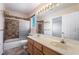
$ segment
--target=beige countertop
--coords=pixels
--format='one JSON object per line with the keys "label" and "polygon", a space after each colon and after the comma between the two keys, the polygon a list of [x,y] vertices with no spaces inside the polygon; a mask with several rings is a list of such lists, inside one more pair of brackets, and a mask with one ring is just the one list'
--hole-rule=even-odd
{"label": "beige countertop", "polygon": [[61,39],[61,38],[56,37],[52,37],[43,35],[40,35],[39,37],[36,35],[32,35],[34,36],[27,36],[30,38],[36,41],[45,46],[58,52],[65,55],[78,55],[79,53],[79,42],[75,40],[68,39],[64,39],[65,41],[64,45],[63,43],[60,43]]}

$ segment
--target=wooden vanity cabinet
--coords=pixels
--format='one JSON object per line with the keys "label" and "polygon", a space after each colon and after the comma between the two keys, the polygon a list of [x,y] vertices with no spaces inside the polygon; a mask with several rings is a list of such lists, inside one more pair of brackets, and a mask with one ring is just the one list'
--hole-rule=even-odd
{"label": "wooden vanity cabinet", "polygon": [[32,39],[28,39],[27,48],[28,54],[29,52],[32,56],[33,52],[33,40]]}
{"label": "wooden vanity cabinet", "polygon": [[27,43],[28,50],[27,48],[28,53],[30,53],[32,55],[43,55],[42,50],[42,45],[37,42],[32,40],[33,39],[28,38],[28,45]]}
{"label": "wooden vanity cabinet", "polygon": [[43,45],[42,45],[39,43],[35,41],[34,42],[34,47],[35,47],[42,52]]}
{"label": "wooden vanity cabinet", "polygon": [[42,51],[41,51],[37,48],[35,46],[33,47],[34,51],[33,49],[33,55],[43,55]]}
{"label": "wooden vanity cabinet", "polygon": [[33,48],[32,43],[31,45],[28,41],[28,47],[27,51],[32,55],[33,53]]}
{"label": "wooden vanity cabinet", "polygon": [[30,53],[32,55],[61,55],[61,54],[45,46],[29,38],[28,39],[28,46],[27,44],[28,50],[27,48],[28,53]]}
{"label": "wooden vanity cabinet", "polygon": [[45,46],[43,46],[43,51],[44,55],[61,55],[61,54],[53,50],[52,50],[49,48]]}
{"label": "wooden vanity cabinet", "polygon": [[34,42],[34,55],[43,55],[43,49],[42,51],[43,45],[35,41]]}

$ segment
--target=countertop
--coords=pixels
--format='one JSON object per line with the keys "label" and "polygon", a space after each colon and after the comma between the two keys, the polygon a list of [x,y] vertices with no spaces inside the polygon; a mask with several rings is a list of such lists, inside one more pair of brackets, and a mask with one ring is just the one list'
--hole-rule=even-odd
{"label": "countertop", "polygon": [[56,37],[52,37],[43,35],[36,36],[38,35],[34,35],[32,36],[28,36],[28,38],[30,38],[35,41],[38,42],[43,45],[53,50],[55,50],[55,51],[60,53],[64,55],[78,55],[79,53],[79,41],[74,40],[70,39],[64,39],[65,43],[60,43],[61,39],[61,38]]}

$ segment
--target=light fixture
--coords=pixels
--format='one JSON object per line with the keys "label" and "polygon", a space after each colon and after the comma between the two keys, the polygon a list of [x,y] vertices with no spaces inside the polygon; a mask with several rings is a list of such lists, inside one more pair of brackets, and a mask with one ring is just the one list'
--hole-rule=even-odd
{"label": "light fixture", "polygon": [[60,3],[50,3],[44,6],[39,10],[35,13],[38,15],[51,9],[56,7],[60,6]]}

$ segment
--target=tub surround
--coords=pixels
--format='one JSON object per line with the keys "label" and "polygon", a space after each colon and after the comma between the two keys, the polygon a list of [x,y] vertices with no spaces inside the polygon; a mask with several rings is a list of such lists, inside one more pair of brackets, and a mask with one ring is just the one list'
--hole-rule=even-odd
{"label": "tub surround", "polygon": [[[47,54],[49,54],[52,55],[52,53],[51,52],[54,51],[54,53],[55,55],[64,54],[64,55],[75,55],[75,54],[79,54],[79,42],[71,39],[64,39],[65,40],[65,43],[60,43],[61,42],[61,38],[58,38],[58,37],[50,37],[51,36],[41,35],[41,34],[38,36],[38,34],[37,35],[31,35],[31,36],[28,36],[28,39],[31,39],[31,44],[33,40],[33,43],[35,46],[38,45],[38,47],[37,48],[41,47],[43,50],[42,53],[38,53],[43,55],[43,54],[46,54],[45,52],[47,52]],[[36,41],[38,44],[35,43]],[[33,48],[30,49],[33,50]],[[38,54],[37,52],[36,54]],[[29,44],[29,41],[28,41]],[[30,50],[28,49],[31,52]],[[39,45],[39,44],[41,44]],[[53,50],[51,51],[51,50]],[[36,44],[36,45],[35,44]],[[29,45],[28,46],[29,46]],[[41,46],[40,45],[41,45]],[[35,49],[34,50],[35,50]],[[45,50],[44,49],[45,49]],[[48,52],[47,51],[48,51]]]}
{"label": "tub surround", "polygon": [[5,22],[5,40],[16,38],[19,38],[19,20],[13,19],[6,19]]}

